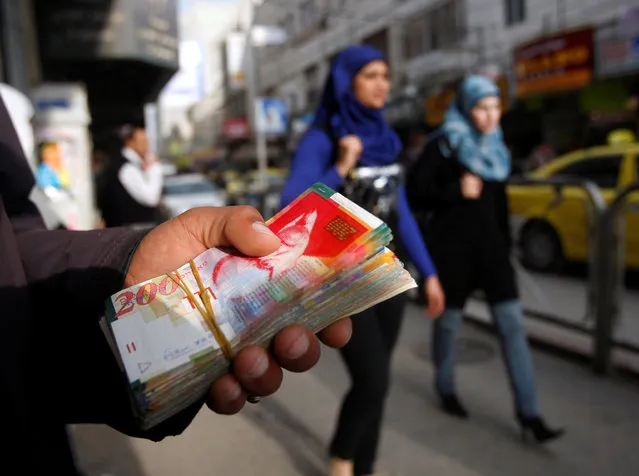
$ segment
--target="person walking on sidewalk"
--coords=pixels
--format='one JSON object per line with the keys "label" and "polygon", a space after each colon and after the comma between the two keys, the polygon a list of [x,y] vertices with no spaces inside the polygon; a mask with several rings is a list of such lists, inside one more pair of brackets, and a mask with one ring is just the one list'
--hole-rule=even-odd
{"label": "person walking on sidewalk", "polygon": [[548,428],[539,412],[533,372],[533,365],[523,322],[523,310],[519,299],[515,273],[510,258],[510,239],[508,210],[505,182],[510,173],[510,155],[503,141],[500,126],[501,111],[500,90],[490,78],[474,75],[463,81],[440,129],[434,133],[416,167],[410,171],[408,186],[410,204],[430,217],[423,228],[446,295],[447,305],[444,314],[433,323],[432,348],[435,371],[435,387],[445,412],[466,419],[469,414],[458,397],[454,379],[454,343],[462,321],[464,304],[475,289],[481,289],[485,295],[498,331],[514,397],[517,419],[524,435],[530,430],[538,442],[550,441],[562,435],[563,431]]}
{"label": "person walking on sidewalk", "polygon": [[144,127],[129,125],[124,125],[117,130],[118,139],[123,143],[123,147],[109,159],[109,163],[98,181],[98,207],[101,211],[104,222],[107,227],[155,224],[161,221],[159,206],[161,200],[163,184],[163,170],[157,159],[148,153],[148,138]]}
{"label": "person walking on sidewalk", "polygon": [[[395,252],[400,256],[404,247],[425,278],[425,291],[429,300],[428,312],[435,317],[444,310],[444,296],[431,260],[407,201],[402,180],[390,180],[382,192],[353,178],[353,174],[362,165],[370,171],[396,164],[401,148],[401,141],[381,116],[389,91],[388,65],[381,52],[369,46],[352,46],[340,53],[334,61],[312,126],[300,142],[293,160],[290,175],[283,189],[281,207],[286,206],[315,182],[320,182],[341,192],[359,205],[375,213],[402,237]],[[368,475],[373,473],[380,433],[385,399],[388,390],[391,357],[399,332],[406,300],[403,294],[364,312],[353,320],[352,340],[340,351],[351,378],[351,387],[344,399],[330,450],[331,458],[330,476]],[[395,203],[385,212],[380,212],[382,203]]]}

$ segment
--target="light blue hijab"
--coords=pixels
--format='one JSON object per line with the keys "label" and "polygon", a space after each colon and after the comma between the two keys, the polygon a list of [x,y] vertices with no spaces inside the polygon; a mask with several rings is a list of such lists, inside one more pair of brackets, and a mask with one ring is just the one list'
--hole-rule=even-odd
{"label": "light blue hijab", "polygon": [[477,75],[472,75],[465,78],[458,91],[456,98],[451,104],[445,116],[440,132],[445,135],[454,154],[449,150],[442,150],[443,154],[448,157],[455,155],[458,161],[471,172],[486,180],[497,181],[503,181],[507,179],[511,170],[511,160],[510,153],[503,141],[503,135],[500,126],[491,134],[485,135],[479,132],[475,127],[472,120],[471,111],[475,104],[482,99],[491,96],[500,96],[500,89],[493,81],[486,77]]}

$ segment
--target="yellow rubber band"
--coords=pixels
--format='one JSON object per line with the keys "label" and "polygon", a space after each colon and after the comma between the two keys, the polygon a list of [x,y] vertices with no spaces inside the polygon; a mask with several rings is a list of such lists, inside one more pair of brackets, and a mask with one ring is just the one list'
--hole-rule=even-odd
{"label": "yellow rubber band", "polygon": [[189,263],[195,279],[198,285],[200,293],[198,299],[185,283],[178,273],[174,272],[166,275],[171,279],[179,286],[190,299],[196,307],[216,340],[225,356],[229,361],[233,359],[235,354],[231,344],[225,335],[215,318],[215,314],[210,300],[211,298],[201,279],[200,272],[192,259]]}

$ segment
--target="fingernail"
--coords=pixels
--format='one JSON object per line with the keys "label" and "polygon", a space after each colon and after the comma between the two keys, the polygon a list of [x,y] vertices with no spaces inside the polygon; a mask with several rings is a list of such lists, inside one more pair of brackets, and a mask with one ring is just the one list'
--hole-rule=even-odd
{"label": "fingernail", "polygon": [[284,353],[284,357],[292,360],[297,359],[303,356],[308,350],[310,346],[310,342],[306,334],[303,334],[293,342]]}
{"label": "fingernail", "polygon": [[267,355],[265,353],[261,353],[251,368],[246,372],[246,376],[251,379],[257,379],[263,376],[266,372],[268,368],[269,362]]}
{"label": "fingernail", "polygon": [[253,230],[259,233],[274,236],[276,236],[268,227],[265,223],[258,221],[253,223]]}

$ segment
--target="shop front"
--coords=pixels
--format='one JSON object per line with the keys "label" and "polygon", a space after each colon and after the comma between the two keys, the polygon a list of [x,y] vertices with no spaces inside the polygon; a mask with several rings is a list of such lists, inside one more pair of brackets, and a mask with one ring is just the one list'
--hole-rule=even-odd
{"label": "shop front", "polygon": [[[521,148],[520,155],[526,156],[538,146],[550,147],[557,155],[584,146],[584,132],[588,126],[588,113],[583,110],[581,96],[582,91],[593,83],[594,75],[594,31],[592,27],[587,26],[555,33],[539,38],[517,47],[513,50],[513,68],[515,101],[509,128],[510,140]],[[537,142],[532,144],[531,137]]]}

